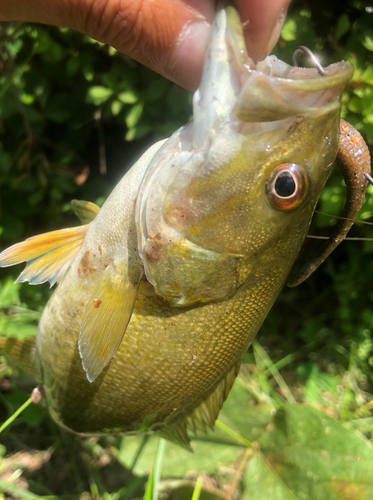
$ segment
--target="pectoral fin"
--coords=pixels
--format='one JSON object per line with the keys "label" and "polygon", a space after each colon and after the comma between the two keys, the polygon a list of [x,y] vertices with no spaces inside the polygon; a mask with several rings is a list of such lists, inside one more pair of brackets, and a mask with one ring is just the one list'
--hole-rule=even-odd
{"label": "pectoral fin", "polygon": [[93,221],[100,209],[100,207],[93,203],[88,201],[78,200],[71,200],[71,207],[74,212],[80,220],[82,224],[87,224]]}
{"label": "pectoral fin", "polygon": [[79,336],[79,349],[84,369],[90,382],[94,381],[116,353],[121,342],[132,314],[138,287],[142,274],[140,270],[130,278],[125,271],[125,266],[112,262],[105,270],[89,302],[85,311]]}
{"label": "pectoral fin", "polygon": [[24,262],[28,262],[25,270],[21,273],[16,282],[23,282],[27,281],[31,284],[39,284],[49,281],[51,286],[60,281],[70,266],[81,245],[88,228],[88,225],[86,225],[49,232],[29,238],[23,242],[14,245],[3,251],[0,255],[0,267],[7,267]]}

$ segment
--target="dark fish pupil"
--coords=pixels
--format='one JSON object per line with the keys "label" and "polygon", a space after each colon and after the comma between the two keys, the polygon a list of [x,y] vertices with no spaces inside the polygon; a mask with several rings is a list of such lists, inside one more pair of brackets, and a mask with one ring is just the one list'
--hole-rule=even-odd
{"label": "dark fish pupil", "polygon": [[294,194],[296,187],[293,177],[289,172],[281,172],[278,176],[275,182],[275,186],[274,186],[276,194],[281,197],[288,197]]}

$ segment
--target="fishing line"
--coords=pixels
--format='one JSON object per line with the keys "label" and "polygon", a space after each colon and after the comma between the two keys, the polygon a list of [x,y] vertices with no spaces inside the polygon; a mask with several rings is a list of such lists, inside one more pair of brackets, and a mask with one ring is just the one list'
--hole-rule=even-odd
{"label": "fishing line", "polygon": [[[314,213],[332,218],[344,220],[352,220],[354,223],[358,223],[368,225],[373,225],[373,223],[371,222],[354,219],[350,219],[348,218],[330,214],[316,210],[315,209]],[[346,237],[345,236],[344,241],[373,241],[373,238],[351,237]],[[324,240],[328,240],[329,236],[307,235],[307,238],[314,239]],[[371,177],[372,181],[373,183],[373,177],[372,179]]]}

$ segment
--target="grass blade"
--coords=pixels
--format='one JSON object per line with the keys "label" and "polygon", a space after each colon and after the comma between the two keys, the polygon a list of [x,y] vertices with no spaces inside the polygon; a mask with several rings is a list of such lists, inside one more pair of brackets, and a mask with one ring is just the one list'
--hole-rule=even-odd
{"label": "grass blade", "polygon": [[253,348],[256,355],[260,358],[264,365],[268,370],[273,377],[280,388],[286,399],[290,404],[295,404],[296,402],[288,386],[276,367],[265,351],[257,341],[253,341]]}
{"label": "grass blade", "polygon": [[252,447],[252,443],[248,440],[236,432],[228,426],[219,420],[215,420],[215,426],[219,428],[229,435],[231,437],[247,448],[251,448]]}
{"label": "grass blade", "polygon": [[0,492],[7,492],[17,496],[23,499],[37,499],[40,497],[39,496],[29,491],[15,485],[9,482],[2,479],[0,479]]}
{"label": "grass blade", "polygon": [[23,411],[32,403],[32,401],[31,396],[26,402],[11,415],[0,427],[0,433],[4,431]]}
{"label": "grass blade", "polygon": [[153,500],[153,493],[154,475],[154,469],[153,469],[150,474],[149,477],[146,487],[145,492],[143,499],[144,500]]}
{"label": "grass blade", "polygon": [[153,468],[148,481],[143,499],[144,500],[156,500],[158,493],[158,486],[161,474],[163,458],[165,447],[166,441],[162,438],[160,438],[155,457],[154,462]]}
{"label": "grass blade", "polygon": [[202,478],[203,477],[199,476],[196,482],[192,497],[192,499],[190,500],[199,500],[202,487]]}

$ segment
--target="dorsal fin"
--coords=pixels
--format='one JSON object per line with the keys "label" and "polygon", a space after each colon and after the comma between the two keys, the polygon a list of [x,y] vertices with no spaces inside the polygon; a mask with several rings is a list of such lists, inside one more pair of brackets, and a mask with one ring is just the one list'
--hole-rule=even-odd
{"label": "dorsal fin", "polygon": [[23,282],[27,281],[31,284],[39,284],[49,281],[51,286],[60,281],[70,266],[83,241],[89,225],[75,227],[59,230],[46,233],[29,238],[22,242],[14,245],[3,251],[0,255],[0,267],[7,267],[18,264],[23,262],[27,262],[27,266],[15,282]]}
{"label": "dorsal fin", "polygon": [[87,224],[93,221],[100,209],[99,206],[91,202],[82,200],[78,200],[74,199],[75,200],[71,200],[71,207],[74,212],[77,216],[82,224]]}

